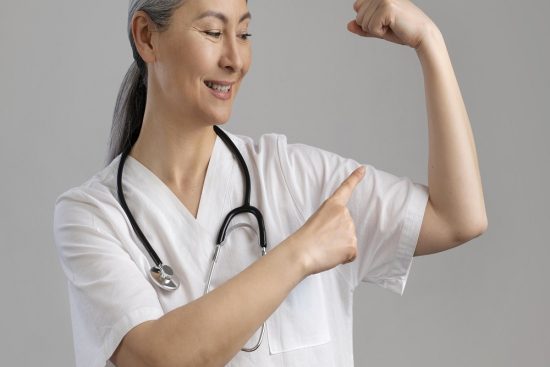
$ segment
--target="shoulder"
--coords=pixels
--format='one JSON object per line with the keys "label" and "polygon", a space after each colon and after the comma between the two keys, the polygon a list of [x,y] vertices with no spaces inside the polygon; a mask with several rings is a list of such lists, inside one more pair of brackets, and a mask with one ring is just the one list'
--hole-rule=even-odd
{"label": "shoulder", "polygon": [[249,136],[226,132],[235,143],[240,150],[257,159],[260,158],[271,159],[276,158],[281,164],[284,170],[290,168],[289,165],[298,168],[303,165],[310,167],[317,162],[325,161],[337,161],[343,158],[340,155],[318,147],[299,142],[291,141],[285,134],[279,133],[264,133],[255,139]]}
{"label": "shoulder", "polygon": [[277,149],[278,141],[282,138],[286,139],[286,135],[275,133],[265,133],[261,135],[256,139],[247,135],[231,133],[225,130],[226,133],[240,150],[257,155],[265,154]]}
{"label": "shoulder", "polygon": [[108,208],[114,208],[118,207],[118,202],[116,198],[116,176],[118,164],[120,156],[117,156],[113,161],[85,181],[78,185],[69,188],[57,196],[54,205],[54,226],[58,227],[61,223],[76,222],[90,224],[95,224],[98,217],[105,217],[110,210]]}
{"label": "shoulder", "polygon": [[244,156],[249,158],[256,164],[258,169],[263,170],[267,168],[278,172],[284,176],[284,180],[288,186],[298,186],[311,189],[330,181],[343,179],[359,166],[359,163],[352,159],[346,158],[338,154],[325,149],[299,142],[290,142],[286,135],[278,133],[266,133],[255,139],[244,135],[228,133],[231,138]]}
{"label": "shoulder", "polygon": [[268,180],[270,189],[274,190],[278,187],[285,187],[292,199],[302,218],[308,218],[312,211],[316,209],[320,204],[359,164],[355,160],[346,158],[327,150],[300,142],[290,142],[286,135],[277,133],[262,134],[257,140],[246,136],[235,134],[230,135],[241,152],[250,162],[254,162],[254,167],[264,179]]}

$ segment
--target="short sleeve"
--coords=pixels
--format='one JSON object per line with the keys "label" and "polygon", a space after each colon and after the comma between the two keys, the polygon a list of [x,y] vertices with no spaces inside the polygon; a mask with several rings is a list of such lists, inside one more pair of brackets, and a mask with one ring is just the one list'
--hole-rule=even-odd
{"label": "short sleeve", "polygon": [[[401,295],[403,294],[420,231],[428,198],[428,186],[413,182],[408,177],[399,177],[369,165],[363,165],[367,168],[365,175],[354,191],[348,203],[348,208],[355,224],[358,242],[358,253],[355,261],[336,268],[347,280],[351,288],[355,288],[361,281],[375,284]],[[319,207],[360,164],[352,159],[348,159],[324,150],[303,144],[288,144],[284,135],[279,135],[278,140],[278,152],[285,183],[303,220],[307,220]]]}
{"label": "short sleeve", "polygon": [[99,202],[80,190],[72,189],[62,195],[56,200],[54,214],[54,238],[61,265],[67,280],[73,330],[76,366],[81,367],[103,367],[128,331],[142,322],[160,318],[163,313],[157,294],[124,247],[109,228],[109,221]]}

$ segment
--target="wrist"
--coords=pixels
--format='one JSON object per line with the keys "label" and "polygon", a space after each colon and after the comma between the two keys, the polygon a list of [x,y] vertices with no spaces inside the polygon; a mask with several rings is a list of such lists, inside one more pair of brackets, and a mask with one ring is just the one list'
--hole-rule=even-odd
{"label": "wrist", "polygon": [[304,247],[299,245],[299,240],[294,233],[282,242],[278,247],[281,247],[281,250],[285,252],[288,262],[293,269],[296,269],[300,276],[300,281],[310,275],[311,262],[309,258],[306,253],[301,249]]}
{"label": "wrist", "polygon": [[444,47],[444,41],[442,33],[436,25],[432,23],[426,27],[426,29],[420,43],[415,49],[416,53],[421,57],[429,53],[434,49],[443,45]]}

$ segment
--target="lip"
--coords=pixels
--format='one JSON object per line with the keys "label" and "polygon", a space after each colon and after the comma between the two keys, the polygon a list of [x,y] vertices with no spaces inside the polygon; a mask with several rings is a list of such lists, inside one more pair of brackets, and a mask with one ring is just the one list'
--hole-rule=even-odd
{"label": "lip", "polygon": [[[217,98],[223,100],[227,100],[231,99],[233,88],[230,87],[230,88],[227,93],[220,92],[211,88],[210,88],[204,83],[206,88]],[[221,85],[232,85],[232,83],[227,84],[223,84],[216,81],[210,81],[218,84],[218,83]]]}
{"label": "lip", "polygon": [[227,81],[215,80],[205,80],[206,83],[206,81],[211,82],[220,85],[226,86],[231,85],[232,85],[236,82]]}

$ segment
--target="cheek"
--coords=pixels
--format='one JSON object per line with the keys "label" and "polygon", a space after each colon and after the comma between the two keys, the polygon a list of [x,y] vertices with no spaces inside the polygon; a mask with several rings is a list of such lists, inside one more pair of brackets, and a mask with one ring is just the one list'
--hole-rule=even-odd
{"label": "cheek", "polygon": [[186,74],[190,69],[190,60],[186,57],[186,53],[184,48],[178,45],[173,45],[170,49],[166,48],[162,53],[158,65],[158,73],[161,84],[167,89],[166,93],[173,93],[183,85],[187,77]]}
{"label": "cheek", "polygon": [[252,63],[252,51],[250,47],[250,45],[245,51],[243,54],[243,75],[247,73]]}
{"label": "cheek", "polygon": [[244,71],[246,74],[250,68],[250,65],[252,65],[252,50],[250,49],[249,48],[248,53],[245,58],[245,62]]}
{"label": "cheek", "polygon": [[178,84],[187,86],[196,85],[199,80],[206,77],[212,69],[212,62],[215,60],[214,47],[211,47],[203,41],[196,39],[192,36],[185,39],[171,42],[165,53],[166,67],[167,75],[164,76],[168,82],[172,82],[177,81]]}

